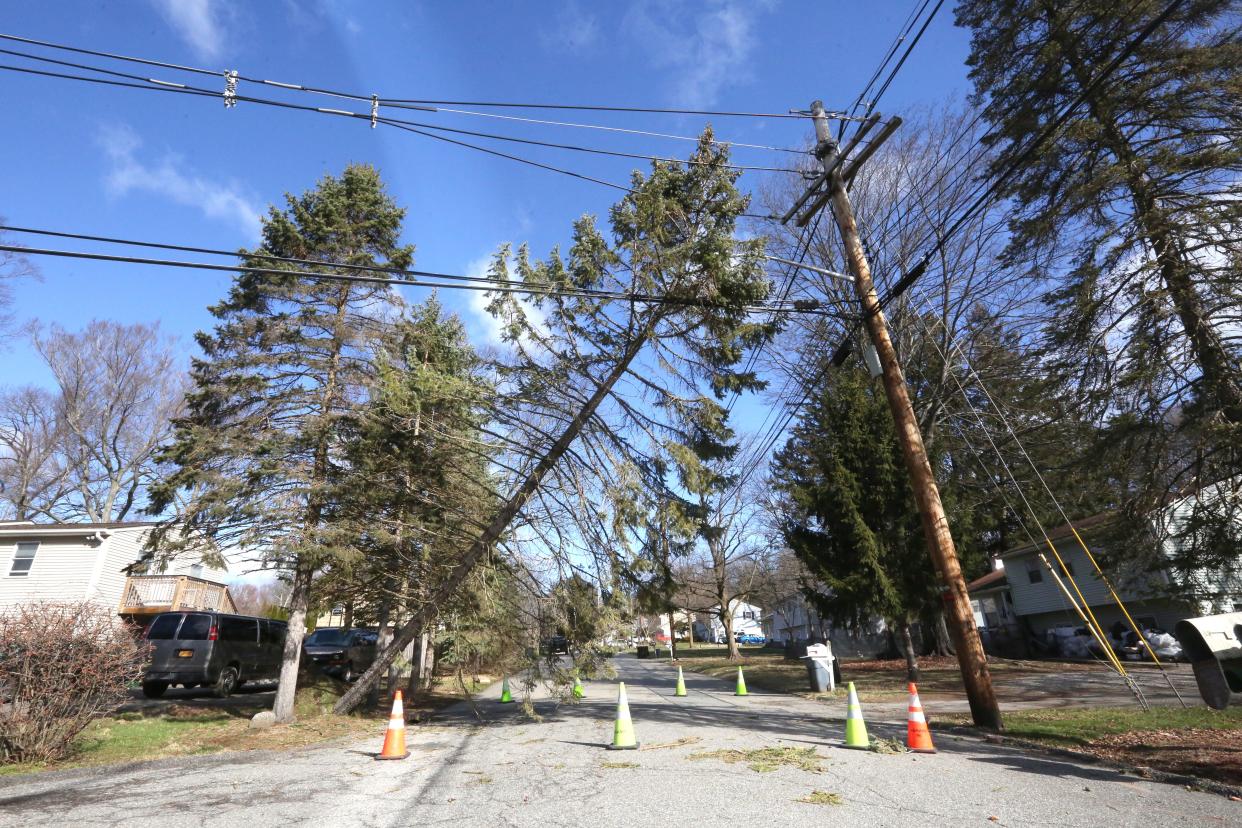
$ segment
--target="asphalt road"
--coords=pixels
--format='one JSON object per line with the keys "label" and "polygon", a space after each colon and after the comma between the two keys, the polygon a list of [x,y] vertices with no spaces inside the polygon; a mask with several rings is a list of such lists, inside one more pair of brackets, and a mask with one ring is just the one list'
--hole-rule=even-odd
{"label": "asphalt road", "polygon": [[[726,682],[688,674],[689,697],[675,699],[668,665],[622,657],[613,662],[628,688],[640,751],[606,751],[612,732],[616,685],[590,681],[585,702],[558,706],[545,696],[535,703],[543,721],[525,719],[519,705],[498,705],[499,686],[484,693],[479,705],[486,721],[478,722],[465,704],[445,712],[432,724],[409,728],[409,760],[374,762],[381,739],[277,753],[259,752],[185,758],[111,769],[64,771],[0,781],[0,826],[73,825],[281,826],[310,824],[332,826],[498,825],[503,826],[680,826],[756,825],[925,826],[933,825],[1176,826],[1242,825],[1242,803],[1000,746],[938,734],[936,755],[890,755],[841,749],[843,709],[801,699],[755,692],[737,699]],[[820,774],[785,766],[765,774],[714,758],[690,759],[693,754],[728,748],[750,750],[768,747],[814,748],[824,759]],[[816,791],[840,795],[840,804],[807,804],[796,801]],[[868,721],[873,735],[903,736],[901,725]]]}

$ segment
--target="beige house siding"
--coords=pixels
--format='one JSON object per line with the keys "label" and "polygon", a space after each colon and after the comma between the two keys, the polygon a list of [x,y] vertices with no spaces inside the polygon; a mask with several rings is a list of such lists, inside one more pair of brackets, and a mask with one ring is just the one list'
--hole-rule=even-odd
{"label": "beige house siding", "polygon": [[[1004,555],[1004,565],[1015,612],[1019,617],[1064,611],[1070,605],[1056,581],[1036,552],[1032,551]],[[1058,540],[1055,545],[1061,557],[1070,568],[1078,589],[1089,606],[1112,604],[1113,600],[1107,586],[1097,575],[1094,566],[1072,538],[1068,540]],[[1115,574],[1109,577],[1122,599],[1127,603],[1149,597],[1158,584],[1148,580],[1123,577]],[[1066,587],[1076,600],[1081,600],[1078,593],[1067,579],[1063,579]],[[1038,571],[1041,580],[1032,584],[1029,572]],[[1049,550],[1046,554],[1049,562],[1056,568],[1057,562]]]}
{"label": "beige house siding", "polygon": [[[0,541],[0,608],[31,601],[53,601],[80,600],[86,597],[92,574],[99,559],[106,554],[106,543],[90,543],[83,537],[2,537]],[[25,576],[10,575],[18,542],[39,542],[31,568]]]}
{"label": "beige house siding", "polygon": [[[34,601],[73,601],[90,600],[113,611],[118,607],[126,581],[125,569],[139,560],[150,526],[141,525],[105,529],[83,528],[80,534],[41,534],[37,525],[29,530],[0,532],[0,609]],[[164,573],[174,575],[193,575],[226,584],[230,577],[226,570],[203,567],[197,569],[198,555],[188,554],[170,562]],[[35,542],[39,544],[31,569],[26,576],[10,576],[12,564],[18,543]],[[73,528],[69,526],[42,527],[55,531]]]}

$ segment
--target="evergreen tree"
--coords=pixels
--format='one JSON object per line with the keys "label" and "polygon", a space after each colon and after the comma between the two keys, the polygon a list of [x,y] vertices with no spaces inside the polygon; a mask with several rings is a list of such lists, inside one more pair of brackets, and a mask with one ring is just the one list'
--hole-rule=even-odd
{"label": "evergreen tree", "polygon": [[[535,261],[521,248],[511,276],[507,246],[497,256],[490,273],[497,280],[515,278],[536,291],[557,290],[557,295],[535,295],[528,305],[504,290],[494,293],[491,310],[502,322],[515,354],[499,376],[505,396],[493,412],[503,433],[499,440],[515,459],[505,464],[504,499],[421,609],[400,630],[369,671],[337,705],[338,712],[353,709],[370,685],[413,637],[437,604],[451,596],[477,563],[507,536],[516,518],[532,503],[554,498],[557,489],[580,501],[584,499],[568,466],[573,463],[586,475],[600,474],[600,464],[580,461],[570,449],[580,439],[595,441],[601,456],[631,449],[603,415],[622,417],[643,430],[654,426],[616,393],[629,382],[661,401],[675,395],[670,386],[700,385],[719,395],[760,385],[753,372],[736,369],[746,350],[770,336],[771,326],[751,321],[749,306],[766,298],[770,285],[763,272],[762,241],[736,239],[736,223],[748,201],[735,187],[737,172],[727,166],[728,151],[706,131],[688,164],[656,162],[647,176],[635,172],[630,191],[610,212],[611,233],[605,236],[592,216],[578,220],[567,258],[556,249],[545,261]],[[581,290],[607,291],[610,295],[574,293]]]}
{"label": "evergreen tree", "polygon": [[[285,209],[271,208],[263,224],[263,241],[258,250],[240,252],[244,266],[291,271],[287,274],[241,272],[227,298],[210,309],[217,322],[214,331],[197,335],[204,355],[193,362],[187,414],[176,422],[176,434],[162,458],[176,468],[152,493],[153,511],[161,511],[183,491],[191,497],[182,514],[152,534],[153,548],[170,550],[207,541],[219,549],[251,556],[288,573],[290,615],[274,712],[279,722],[291,721],[303,637],[313,578],[325,565],[357,558],[352,532],[344,528],[340,484],[346,473],[343,438],[359,417],[359,405],[375,380],[367,335],[392,311],[396,298],[387,286],[358,281],[316,279],[294,271],[350,275],[340,264],[408,268],[414,249],[398,244],[404,212],[386,193],[376,169],[352,164],[339,177],[327,176],[302,196],[287,196]],[[283,265],[262,256],[290,257],[320,262],[315,266]]]}
{"label": "evergreen tree", "polygon": [[[329,570],[327,581],[339,596],[366,604],[381,633],[381,646],[389,640],[389,622],[400,623],[421,606],[440,578],[454,564],[495,503],[488,463],[493,454],[483,441],[483,426],[494,391],[458,317],[446,315],[436,297],[406,310],[375,340],[377,375],[370,396],[355,421],[347,441],[348,477],[341,482],[342,511],[351,518],[344,524],[355,534],[352,543],[368,551],[360,560],[337,560]],[[410,691],[430,681],[434,618],[417,635]]]}
{"label": "evergreen tree", "polygon": [[[785,542],[824,590],[807,592],[822,616],[845,628],[863,628],[879,615],[898,633],[912,679],[917,680],[917,662],[910,634],[910,624],[939,606],[941,584],[931,567],[920,522],[891,417],[883,394],[859,365],[833,371],[812,398],[786,446],[773,458],[773,483],[781,496],[780,527]],[[956,529],[962,517],[951,487],[942,486],[942,498]],[[943,467],[942,452],[929,448],[935,467]],[[969,571],[970,559],[962,566]]]}
{"label": "evergreen tree", "polygon": [[[1238,269],[1242,207],[1242,144],[1236,139],[1242,119],[1242,40],[1237,32],[1237,5],[1229,0],[1193,0],[1172,6],[1162,0],[1120,4],[1099,0],[1062,4],[1046,0],[964,0],[956,10],[959,24],[972,28],[971,76],[991,129],[986,141],[998,150],[993,172],[1006,167],[1076,97],[1090,89],[1085,102],[1053,140],[1039,147],[1012,179],[1007,190],[1017,207],[1007,259],[1049,282],[1048,365],[1062,381],[1059,395],[1073,400],[1104,429],[1100,453],[1129,467],[1116,491],[1135,528],[1147,532],[1153,511],[1184,495],[1242,473],[1242,342],[1234,332],[1242,316],[1242,282]],[[1189,560],[1218,558],[1236,543],[1236,533],[1192,532]],[[1091,87],[1099,72],[1153,24],[1155,28],[1103,83]],[[1230,506],[1218,514],[1222,526],[1232,521]]]}

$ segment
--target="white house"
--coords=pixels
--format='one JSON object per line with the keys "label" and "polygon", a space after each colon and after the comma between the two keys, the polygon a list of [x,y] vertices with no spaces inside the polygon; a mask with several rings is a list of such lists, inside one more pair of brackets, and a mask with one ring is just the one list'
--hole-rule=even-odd
{"label": "white house", "polygon": [[779,643],[818,640],[826,637],[828,626],[814,608],[810,606],[803,594],[799,591],[776,601],[762,621],[764,636],[771,641]]}
{"label": "white house", "polygon": [[0,610],[22,603],[37,601],[91,601],[116,612],[121,611],[123,596],[132,611],[125,614],[145,614],[172,606],[211,609],[232,607],[225,587],[229,572],[205,566],[195,553],[171,560],[161,572],[134,578],[128,574],[129,568],[143,560],[143,548],[155,523],[130,522],[116,523],[42,524],[25,521],[0,521]]}
{"label": "white house", "polygon": [[[1076,600],[1083,600],[1104,628],[1126,621],[1107,584],[1097,575],[1094,565],[1080,546],[1070,526],[1066,525],[1049,531],[1049,537],[1064,562],[1064,571],[1044,545],[1027,545],[1002,554],[1005,583],[1013,612],[1037,637],[1051,627],[1082,624],[1067,598],[1052,576],[1041,552],[1060,573],[1072,576],[1077,585],[1065,584]],[[1143,626],[1171,630],[1180,619],[1216,612],[1236,611],[1242,604],[1242,586],[1225,573],[1197,573],[1191,586],[1190,602],[1168,597],[1168,589],[1174,579],[1168,572],[1135,565],[1128,571],[1109,572],[1110,580],[1135,621]],[[1114,516],[1105,514],[1078,521],[1075,525],[1090,546],[1093,542],[1090,530],[1106,525]]]}
{"label": "white house", "polygon": [[[763,636],[762,611],[760,607],[735,599],[729,603],[732,611],[733,632],[735,636],[739,634]],[[710,636],[713,641],[724,642],[726,635],[724,626],[720,619],[718,610],[714,607],[710,615]]]}

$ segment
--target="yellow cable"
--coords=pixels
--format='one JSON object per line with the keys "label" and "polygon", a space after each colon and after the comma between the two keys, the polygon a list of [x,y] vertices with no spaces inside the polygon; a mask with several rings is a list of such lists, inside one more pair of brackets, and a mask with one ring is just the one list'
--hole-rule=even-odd
{"label": "yellow cable", "polygon": [[1103,571],[1076,529],[1070,523],[1070,529],[1095,569],[1100,578],[1107,587],[1114,600],[1122,611],[1125,617],[1157,666],[1163,667],[1150,644],[1131,616],[1124,603]]}
{"label": "yellow cable", "polygon": [[1125,670],[1112,648],[1105,642],[1103,630],[1076,582],[1050,538],[1045,533],[1045,540],[1061,568],[1062,573],[1074,588],[1090,621],[1088,626],[1115,667],[1122,676],[1127,675]]}
{"label": "yellow cable", "polygon": [[[1119,664],[1112,654],[1111,648],[1106,647],[1096,630],[1087,619],[1087,617],[1082,608],[1070,593],[1059,575],[1048,560],[1045,554],[1040,551],[1039,556],[1062,591],[1064,595],[1077,612],[1080,618],[1090,631],[1092,635],[1105,651],[1110,654],[1110,663],[1114,664],[1114,669],[1119,669]],[[1120,675],[1125,675],[1123,670]]]}

